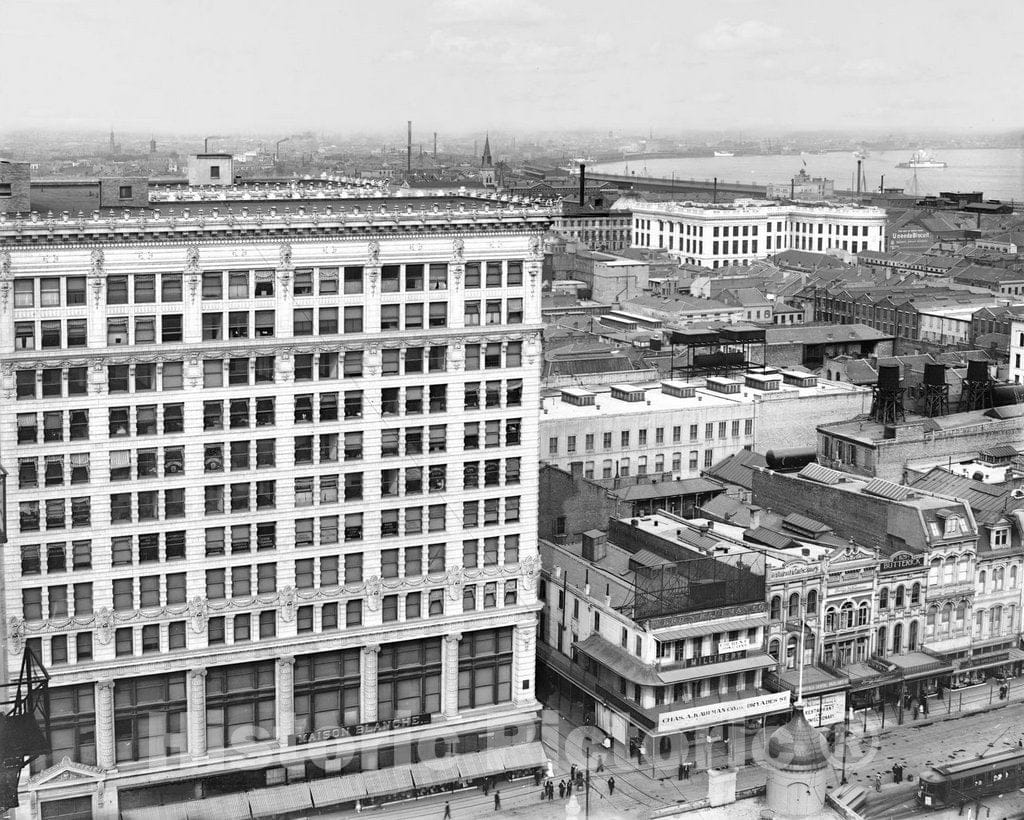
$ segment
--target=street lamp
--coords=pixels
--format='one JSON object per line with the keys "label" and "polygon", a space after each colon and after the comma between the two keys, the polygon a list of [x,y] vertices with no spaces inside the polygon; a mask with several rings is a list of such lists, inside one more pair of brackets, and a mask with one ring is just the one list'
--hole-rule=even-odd
{"label": "street lamp", "polygon": [[585,796],[585,820],[589,820],[590,788],[590,771],[589,767],[590,751],[590,745],[588,744],[585,748],[585,787],[586,791]]}

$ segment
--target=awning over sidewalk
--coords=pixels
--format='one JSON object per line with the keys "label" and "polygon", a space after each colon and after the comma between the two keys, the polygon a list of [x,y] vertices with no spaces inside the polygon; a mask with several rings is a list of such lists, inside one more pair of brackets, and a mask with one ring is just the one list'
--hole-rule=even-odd
{"label": "awning over sidewalk", "polygon": [[367,792],[362,774],[354,774],[343,776],[310,781],[308,785],[316,808],[320,808],[367,798]]}
{"label": "awning over sidewalk", "polygon": [[887,656],[885,660],[897,668],[904,680],[912,680],[930,676],[949,673],[953,671],[953,664],[922,652],[911,652],[904,655],[895,655]]}
{"label": "awning over sidewalk", "polygon": [[272,820],[285,813],[310,811],[313,807],[308,784],[300,782],[272,788],[254,790],[247,793],[250,808],[254,820]]}
{"label": "awning over sidewalk", "polygon": [[226,818],[250,818],[249,802],[245,793],[233,793],[208,798],[186,804],[188,820],[226,820]]}
{"label": "awning over sidewalk", "polygon": [[758,627],[768,626],[769,621],[768,616],[764,614],[756,614],[742,618],[738,618],[684,625],[655,631],[654,636],[657,641],[668,641],[691,637],[698,637],[710,634],[748,629]]}
{"label": "awning over sidewalk", "polygon": [[425,760],[411,766],[410,771],[413,780],[417,788],[424,788],[460,780],[461,776],[456,762],[457,758],[449,756]]}
{"label": "awning over sidewalk", "polygon": [[778,662],[772,657],[765,653],[758,653],[748,657],[716,663],[677,669],[662,670],[657,674],[663,683],[670,684],[698,679],[706,678],[712,675],[723,675],[776,666]]}
{"label": "awning over sidewalk", "polygon": [[365,782],[367,793],[370,797],[391,795],[414,789],[411,774],[408,765],[363,772],[360,776]]}
{"label": "awning over sidewalk", "polygon": [[479,752],[461,755],[456,758],[459,771],[465,780],[471,780],[490,776],[504,771],[505,763],[502,749],[490,749]]}
{"label": "awning over sidewalk", "polygon": [[609,669],[632,683],[654,686],[663,685],[663,680],[651,666],[642,662],[626,650],[612,643],[598,634],[592,634],[584,640],[575,644],[576,650],[588,655]]}
{"label": "awning over sidewalk", "polygon": [[121,817],[125,820],[188,820],[187,809],[188,803],[175,803],[161,806],[153,806],[122,810]]}
{"label": "awning over sidewalk", "polygon": [[502,749],[506,770],[518,770],[546,766],[548,760],[548,756],[541,742],[537,741],[507,747]]}

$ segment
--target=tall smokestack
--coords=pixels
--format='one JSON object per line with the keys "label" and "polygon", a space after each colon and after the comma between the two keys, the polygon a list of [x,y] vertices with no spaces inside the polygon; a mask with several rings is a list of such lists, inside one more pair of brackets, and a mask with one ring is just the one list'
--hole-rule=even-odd
{"label": "tall smokestack", "polygon": [[884,193],[885,189],[884,188],[884,174],[882,174],[880,178],[880,193]]}
{"label": "tall smokestack", "polygon": [[437,132],[433,132],[433,159],[436,163],[437,155]]}
{"label": "tall smokestack", "polygon": [[861,170],[862,160],[858,158],[857,163],[857,169],[856,192],[859,194],[861,191]]}
{"label": "tall smokestack", "polygon": [[717,203],[717,177],[715,177],[713,181],[713,195],[712,204]]}
{"label": "tall smokestack", "polygon": [[585,203],[585,171],[586,167],[584,163],[580,163],[579,171],[580,175],[579,186],[579,197],[581,208]]}
{"label": "tall smokestack", "polygon": [[407,172],[411,172],[411,163],[412,141],[412,121],[408,121],[407,153]]}

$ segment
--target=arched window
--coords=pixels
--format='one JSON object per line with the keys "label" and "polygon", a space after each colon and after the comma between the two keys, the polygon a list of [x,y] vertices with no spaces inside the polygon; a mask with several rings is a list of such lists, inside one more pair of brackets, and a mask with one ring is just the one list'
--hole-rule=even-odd
{"label": "arched window", "polygon": [[800,597],[799,593],[795,592],[790,595],[788,605],[788,617],[792,619],[800,617]]}
{"label": "arched window", "polygon": [[885,655],[887,646],[886,639],[886,626],[880,626],[877,631],[876,651],[880,654]]}
{"label": "arched window", "polygon": [[929,607],[926,616],[926,634],[929,638],[934,635],[936,627],[938,608],[936,604]]}
{"label": "arched window", "polygon": [[835,631],[837,627],[837,613],[835,607],[830,607],[826,610],[825,623],[825,630],[831,632]]}
{"label": "arched window", "polygon": [[967,605],[965,600],[962,600],[957,603],[955,614],[956,627],[958,630],[963,628],[966,612]]}
{"label": "arched window", "polygon": [[899,654],[902,650],[902,630],[903,626],[900,622],[894,625],[893,629],[892,652],[895,654]]}
{"label": "arched window", "polygon": [[1013,604],[1009,604],[1006,608],[1006,614],[1005,627],[1011,634],[1015,634],[1016,630],[1016,612],[1017,606]]}
{"label": "arched window", "polygon": [[956,575],[956,568],[957,562],[955,557],[948,557],[945,562],[943,569],[942,583],[947,584],[951,584],[955,581]]}
{"label": "arched window", "polygon": [[983,632],[986,619],[985,616],[986,614],[985,610],[977,610],[975,614],[973,632],[976,638],[981,636]]}
{"label": "arched window", "polygon": [[777,639],[773,639],[769,644],[769,654],[778,662],[781,658],[780,659],[781,642]]}
{"label": "arched window", "polygon": [[987,574],[986,570],[981,570],[978,575],[978,588],[979,592],[985,592],[987,579]]}
{"label": "arched window", "polygon": [[816,614],[818,598],[817,590],[811,589],[808,593],[806,606],[808,614]]}
{"label": "arched window", "polygon": [[992,572],[993,591],[1000,591],[1004,589],[1004,584],[1005,568],[1001,567],[997,567]]}
{"label": "arched window", "polygon": [[787,641],[786,656],[786,668],[791,669],[795,668],[796,666],[798,650],[798,639],[794,636],[790,636]]}
{"label": "arched window", "polygon": [[967,554],[960,557],[958,565],[958,581],[963,582],[968,581],[971,576],[971,567],[973,555],[971,554]]}
{"label": "arched window", "polygon": [[916,582],[912,585],[911,594],[911,605],[918,605],[920,602],[920,583]]}
{"label": "arched window", "polygon": [[908,639],[908,651],[914,651],[917,649],[918,639],[918,622],[915,620],[910,623]]}
{"label": "arched window", "polygon": [[953,607],[952,603],[946,603],[941,610],[940,619],[940,624],[942,632],[947,632],[950,630],[951,626]]}
{"label": "arched window", "polygon": [[781,596],[773,596],[770,605],[770,620],[781,620]]}
{"label": "arched window", "polygon": [[840,609],[840,628],[845,629],[854,626],[854,608],[852,602],[845,602]]}
{"label": "arched window", "polygon": [[905,602],[904,599],[905,593],[903,585],[899,585],[896,590],[895,599],[895,606],[898,608],[902,608]]}
{"label": "arched window", "polygon": [[937,558],[930,563],[928,578],[928,585],[934,585],[940,583],[942,563],[941,559]]}
{"label": "arched window", "polygon": [[1010,566],[1010,588],[1017,588],[1018,584],[1018,569],[1017,565]]}
{"label": "arched window", "polygon": [[860,606],[858,612],[858,625],[862,626],[867,624],[869,620],[869,606],[867,602],[863,602]]}
{"label": "arched window", "polygon": [[879,609],[888,609],[889,597],[889,591],[887,587],[882,587],[879,594]]}

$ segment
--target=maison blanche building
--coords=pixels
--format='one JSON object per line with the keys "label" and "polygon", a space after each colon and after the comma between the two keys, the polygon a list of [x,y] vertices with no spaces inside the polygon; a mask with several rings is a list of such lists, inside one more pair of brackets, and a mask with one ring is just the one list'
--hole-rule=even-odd
{"label": "maison blanche building", "polygon": [[284,801],[290,783],[322,782],[349,801],[415,788],[429,780],[426,759],[450,754],[449,779],[460,777],[456,762],[496,744],[518,747],[522,760],[491,760],[496,771],[544,763],[530,739],[539,712],[534,690],[536,588],[541,239],[551,215],[532,206],[440,195],[406,199],[345,195],[342,202],[233,203],[166,203],[142,216],[47,219],[0,217],[0,449],[8,472],[9,542],[4,552],[2,614],[7,633],[0,671],[10,681],[30,646],[51,674],[52,753],[22,773],[20,817],[116,817],[123,809],[163,816],[160,804],[274,786],[267,799]]}
{"label": "maison blanche building", "polygon": [[632,199],[620,199],[612,207],[633,212],[633,248],[662,249],[686,263],[712,268],[730,265],[745,265],[791,249],[819,252],[833,251],[853,255],[861,251],[884,251],[886,215],[884,209],[852,204],[815,203],[811,204],[780,203],[743,199],[721,204],[682,202],[655,203]]}

